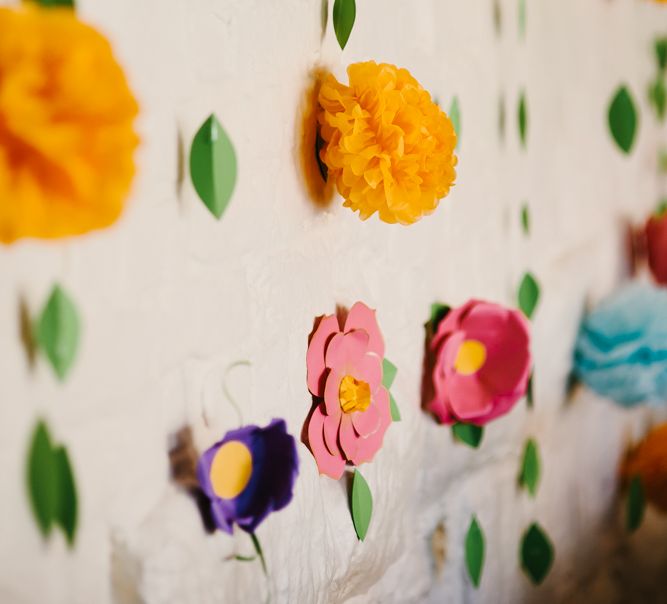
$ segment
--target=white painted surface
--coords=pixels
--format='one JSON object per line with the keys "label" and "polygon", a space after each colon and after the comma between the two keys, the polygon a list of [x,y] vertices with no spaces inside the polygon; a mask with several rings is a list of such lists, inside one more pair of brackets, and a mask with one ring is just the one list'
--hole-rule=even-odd
{"label": "white painted surface", "polygon": [[[618,575],[648,572],[664,523],[657,519],[627,543],[614,504],[616,463],[629,437],[641,434],[650,419],[645,411],[626,412],[585,393],[566,406],[563,393],[577,321],[586,301],[609,293],[623,276],[622,219],[641,219],[666,191],[656,172],[656,151],[665,134],[649,112],[644,93],[655,68],[651,47],[654,34],[667,32],[667,9],[639,0],[528,0],[527,37],[518,38],[516,1],[502,0],[502,36],[494,34],[491,2],[359,0],[356,25],[345,52],[339,51],[330,26],[322,42],[318,0],[115,0],[80,0],[80,14],[109,35],[141,102],[139,172],[125,218],[109,231],[63,243],[26,242],[0,250],[0,476],[0,602],[65,604],[260,602],[270,589],[272,602],[416,602],[625,601],[615,582]],[[258,565],[222,561],[230,552],[249,552],[247,535],[205,537],[193,503],[169,483],[167,437],[184,423],[192,423],[202,449],[238,422],[220,387],[225,368],[240,358],[252,361],[251,370],[237,369],[229,379],[247,422],[263,424],[280,415],[297,436],[310,404],[305,381],[306,340],[314,316],[360,299],[377,309],[389,356],[400,368],[394,389],[404,420],[390,428],[383,449],[364,471],[375,497],[375,512],[366,543],[356,542],[342,485],[319,476],[308,450],[300,444],[301,471],[292,505],[260,526],[271,578],[267,585]],[[295,157],[297,110],[308,70],[320,60],[342,77],[347,63],[371,58],[407,67],[447,108],[454,93],[460,98],[463,128],[457,186],[434,215],[407,229],[359,219],[337,203],[326,214],[313,209],[302,192]],[[489,428],[478,452],[453,443],[449,432],[419,411],[419,393],[424,321],[434,299],[460,304],[473,295],[511,304],[521,273],[529,267],[541,279],[544,297],[534,322],[536,404],[532,413],[523,404]],[[28,437],[37,416],[45,416],[72,454],[80,491],[81,515],[76,551],[68,553],[59,534],[45,547],[31,517],[24,489],[24,461]],[[65,385],[60,385],[42,360],[31,373],[20,343],[17,318],[20,295],[36,314],[54,281],[61,281],[77,301],[85,325],[80,356]],[[232,202],[220,223],[213,220],[186,181],[178,194],[178,132],[187,143],[210,111],[215,111],[236,145],[240,177]],[[639,135],[633,155],[624,158],[609,141],[605,110],[612,91],[623,80],[629,84],[642,109]],[[517,567],[520,532],[537,518],[555,541],[557,560],[543,587],[533,589]],[[487,535],[487,558],[480,590],[471,589],[463,567],[463,537],[474,512]],[[515,489],[520,452],[529,434],[540,443],[544,474],[536,501]],[[447,558],[442,576],[436,576],[429,547],[430,534],[441,519],[447,526]],[[526,89],[529,111],[528,150],[519,149],[515,111],[520,89]],[[533,231],[528,241],[520,234],[519,211],[523,199],[530,203]],[[497,105],[502,93],[507,105],[506,141],[499,143]]]}

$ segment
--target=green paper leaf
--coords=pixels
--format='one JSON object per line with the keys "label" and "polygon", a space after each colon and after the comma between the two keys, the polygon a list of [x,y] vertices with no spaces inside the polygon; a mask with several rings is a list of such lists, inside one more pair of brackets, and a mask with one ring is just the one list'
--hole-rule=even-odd
{"label": "green paper leaf", "polygon": [[49,536],[57,512],[59,495],[58,490],[58,474],[52,450],[51,440],[48,428],[43,421],[39,421],[33,433],[27,461],[27,482],[30,501],[35,518],[42,534],[45,538]]}
{"label": "green paper leaf", "polygon": [[661,201],[656,208],[654,215],[657,218],[661,218],[667,214],[667,199],[662,199]]}
{"label": "green paper leaf", "polygon": [[520,551],[521,565],[524,571],[534,584],[540,584],[547,575],[553,562],[554,554],[553,546],[547,536],[537,523],[533,523],[525,533],[522,538]]}
{"label": "green paper leaf", "polygon": [[460,148],[461,140],[461,119],[459,103],[458,99],[455,95],[450,106],[449,113],[449,117],[451,121],[455,131],[457,138],[457,142],[456,149]]}
{"label": "green paper leaf", "polygon": [[659,69],[663,72],[667,67],[667,37],[663,37],[665,38],[660,38],[655,41],[655,51]]}
{"label": "green paper leaf", "polygon": [[483,437],[484,429],[483,427],[472,424],[459,422],[452,426],[452,432],[455,438],[459,440],[472,448],[478,448]]}
{"label": "green paper leaf", "polygon": [[540,462],[536,440],[528,439],[525,445],[521,471],[519,477],[519,483],[522,487],[526,488],[530,495],[534,497],[536,493],[540,478]]}
{"label": "green paper leaf", "polygon": [[614,139],[621,150],[626,153],[630,152],[634,141],[637,124],[637,113],[635,105],[629,92],[625,86],[620,86],[616,92],[609,106],[608,113],[609,128]]}
{"label": "green paper leaf", "polygon": [[221,217],[229,202],[235,186],[237,174],[237,159],[232,143],[215,115],[211,114],[197,132],[192,142],[190,153],[190,170],[192,183],[198,195],[209,210],[217,219]]}
{"label": "green paper leaf", "polygon": [[347,43],[355,21],[356,13],[356,5],[355,0],[335,0],[333,10],[333,23],[335,34],[341,48],[344,49]]}
{"label": "green paper leaf", "polygon": [[528,382],[527,387],[526,396],[527,404],[528,408],[532,408],[534,403],[533,388],[533,381],[534,371],[531,371]]}
{"label": "green paper leaf", "polygon": [[78,348],[80,332],[80,323],[77,311],[73,302],[60,286],[56,285],[53,289],[49,298],[38,320],[36,327],[36,343],[42,349],[59,379],[63,380],[68,372],[76,356]]}
{"label": "green paper leaf", "polygon": [[73,545],[76,531],[78,512],[77,496],[75,482],[67,451],[62,445],[53,450],[53,461],[58,481],[58,504],[54,520],[59,524],[63,531],[70,547]]}
{"label": "green paper leaf", "polygon": [[268,574],[266,562],[260,542],[255,533],[251,532],[249,534],[257,555],[260,560],[263,571],[266,576],[268,576]]}
{"label": "green paper leaf", "polygon": [[540,295],[540,288],[534,276],[530,273],[526,273],[523,277],[518,292],[518,302],[519,308],[523,311],[527,318],[531,319],[539,301]]}
{"label": "green paper leaf", "polygon": [[518,108],[518,117],[519,137],[522,145],[525,149],[527,140],[528,118],[527,102],[525,97],[525,93],[521,91]]}
{"label": "green paper leaf", "polygon": [[523,232],[526,236],[530,234],[530,216],[528,204],[524,203],[521,209],[521,223]]}
{"label": "green paper leaf", "polygon": [[645,499],[644,490],[639,476],[634,476],[631,480],[627,499],[626,518],[626,527],[629,532],[633,532],[640,526],[643,519],[645,508]]}
{"label": "green paper leaf", "polygon": [[465,543],[465,551],[466,567],[471,581],[475,587],[479,586],[483,569],[485,554],[485,541],[483,532],[477,521],[474,514],[466,536]]}
{"label": "green paper leaf", "polygon": [[354,472],[351,491],[351,507],[352,517],[356,533],[359,540],[363,541],[367,533],[371,518],[373,505],[371,492],[366,481],[357,468]]}
{"label": "green paper leaf", "polygon": [[383,377],[382,382],[385,388],[388,390],[390,389],[394,381],[395,377],[397,373],[397,367],[386,358],[383,358]]}
{"label": "green paper leaf", "polygon": [[663,121],[665,117],[667,108],[667,90],[662,75],[658,75],[656,79],[649,87],[649,99],[656,113],[656,115],[659,121]]}
{"label": "green paper leaf", "polygon": [[432,332],[435,333],[440,322],[448,313],[451,309],[450,306],[439,303],[434,303],[431,305],[429,322]]}
{"label": "green paper leaf", "polygon": [[401,421],[401,416],[400,411],[394,398],[393,395],[389,392],[390,400],[390,410],[391,416],[393,421]]}
{"label": "green paper leaf", "polygon": [[74,0],[33,0],[36,4],[42,7],[49,8],[70,8],[73,10],[75,9],[75,5]]}

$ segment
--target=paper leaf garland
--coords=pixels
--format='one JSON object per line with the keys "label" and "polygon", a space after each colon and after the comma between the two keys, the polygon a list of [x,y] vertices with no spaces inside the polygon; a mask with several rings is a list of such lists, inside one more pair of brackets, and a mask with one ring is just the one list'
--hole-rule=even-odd
{"label": "paper leaf garland", "polygon": [[36,343],[45,354],[59,379],[63,380],[68,372],[76,356],[78,348],[80,332],[80,323],[77,311],[73,302],[60,286],[56,285],[53,289],[49,298],[37,322],[35,337]]}
{"label": "paper leaf garland", "polygon": [[483,532],[477,521],[474,515],[466,535],[465,544],[465,558],[467,571],[472,583],[475,587],[479,586],[481,579],[485,555],[485,541]]}
{"label": "paper leaf garland", "polygon": [[367,533],[371,518],[373,505],[371,492],[366,481],[361,474],[356,468],[352,482],[351,495],[351,509],[353,521],[356,533],[360,541],[363,541]]}
{"label": "paper leaf garland", "polygon": [[333,10],[333,23],[335,34],[341,48],[344,49],[347,43],[355,21],[356,13],[356,5],[355,0],[335,0]]}
{"label": "paper leaf garland", "polygon": [[655,43],[655,51],[657,63],[660,70],[664,72],[667,67],[667,37],[657,39]]}
{"label": "paper leaf garland", "polygon": [[526,148],[528,123],[527,102],[523,91],[520,96],[518,108],[518,120],[519,136],[521,144],[525,148]]}
{"label": "paper leaf garland", "polygon": [[43,536],[48,537],[54,524],[60,525],[69,545],[73,546],[76,530],[78,509],[76,488],[73,474],[66,449],[62,446],[54,447],[46,424],[41,420],[34,430],[28,455],[27,466],[27,479],[30,502],[38,525]]}
{"label": "paper leaf garland", "polygon": [[535,497],[540,478],[540,463],[537,444],[533,439],[528,439],[525,446],[523,455],[522,464],[519,480],[519,484],[528,491],[531,496]]}
{"label": "paper leaf garland", "polygon": [[458,97],[455,96],[452,101],[450,106],[449,113],[449,117],[451,121],[455,131],[457,138],[457,142],[456,149],[459,149],[461,144],[461,118]]}
{"label": "paper leaf garland", "polygon": [[533,583],[537,585],[541,583],[547,575],[553,562],[554,554],[553,546],[547,536],[537,523],[533,523],[525,533],[522,538],[520,551],[521,565],[524,571]]}
{"label": "paper leaf garland", "polygon": [[530,233],[530,218],[529,209],[528,205],[524,203],[521,209],[521,222],[522,228],[524,235],[528,236]]}
{"label": "paper leaf garland", "polygon": [[518,303],[519,307],[528,319],[532,318],[534,312],[539,300],[540,294],[540,288],[534,276],[530,273],[526,273],[523,277],[518,292]]}
{"label": "paper leaf garland", "polygon": [[484,430],[482,426],[479,426],[460,422],[454,424],[452,427],[452,432],[455,438],[459,440],[472,448],[478,448],[482,439]]}
{"label": "paper leaf garland", "polygon": [[527,404],[528,408],[532,408],[534,403],[533,388],[533,384],[534,370],[530,375],[527,388],[526,393]]}
{"label": "paper leaf garland", "polygon": [[634,476],[631,481],[628,492],[626,514],[626,527],[629,532],[634,532],[641,524],[644,515],[645,507],[645,501],[644,490],[639,476]]}
{"label": "paper leaf garland", "polygon": [[209,210],[217,219],[221,217],[229,202],[235,186],[237,174],[237,163],[236,156],[232,143],[215,115],[211,114],[196,133],[191,146],[190,155],[190,170],[192,183],[198,195]]}
{"label": "paper leaf garland", "polygon": [[656,113],[659,122],[664,120],[667,108],[667,91],[664,79],[660,73],[654,82],[650,84],[648,93],[649,99]]}
{"label": "paper leaf garland", "polygon": [[630,152],[634,141],[637,123],[637,112],[631,94],[625,86],[621,86],[616,92],[609,106],[608,115],[608,120],[609,126],[612,136],[620,149],[626,154]]}

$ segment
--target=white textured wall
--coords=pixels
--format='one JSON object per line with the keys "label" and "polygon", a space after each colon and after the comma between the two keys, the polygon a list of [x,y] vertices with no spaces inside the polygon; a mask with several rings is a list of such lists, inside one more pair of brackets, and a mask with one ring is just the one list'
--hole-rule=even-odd
{"label": "white textured wall", "polygon": [[[0,251],[0,602],[65,604],[260,602],[270,588],[272,602],[426,602],[624,601],[611,580],[636,565],[646,571],[657,547],[647,526],[627,542],[615,510],[615,467],[625,443],[648,424],[645,411],[625,412],[586,393],[565,405],[563,391],[577,322],[587,296],[598,300],[622,278],[621,218],[642,218],[658,199],[656,148],[666,138],[647,109],[644,91],[655,69],[651,46],[654,34],[667,32],[667,9],[639,0],[528,0],[527,39],[519,40],[516,0],[502,0],[502,36],[494,33],[491,0],[358,0],[357,22],[345,52],[340,51],[330,28],[321,42],[319,0],[79,0],[80,14],[110,36],[141,102],[139,171],[129,208],[117,227],[66,243],[22,243]],[[259,528],[271,574],[267,585],[258,565],[222,561],[231,551],[249,552],[246,534],[204,536],[194,504],[168,481],[167,438],[174,430],[189,421],[202,449],[238,422],[220,387],[226,366],[244,358],[253,366],[234,370],[229,381],[247,422],[263,424],[280,415],[297,436],[311,403],[305,383],[306,340],[314,316],[360,299],[377,308],[389,355],[400,370],[393,390],[404,419],[390,428],[383,449],[364,471],[375,497],[375,512],[366,542],[356,541],[342,484],[318,476],[312,455],[300,444],[301,471],[293,503]],[[447,108],[454,93],[460,98],[463,126],[457,186],[434,215],[409,228],[362,221],[338,204],[320,213],[306,201],[295,164],[297,111],[308,70],[320,60],[342,78],[347,63],[370,58],[406,66]],[[488,428],[478,452],[458,444],[418,408],[423,328],[430,303],[437,299],[457,304],[475,295],[511,305],[516,284],[527,267],[540,278],[544,297],[534,322],[536,407],[530,413],[523,404]],[[80,489],[81,514],[76,551],[68,552],[59,533],[45,547],[31,516],[24,488],[24,461],[29,434],[38,414],[47,417],[57,438],[69,445]],[[80,356],[64,386],[42,361],[30,372],[19,338],[18,309],[21,296],[35,314],[58,279],[76,300],[85,323]],[[236,145],[240,177],[231,204],[220,222],[214,221],[186,182],[177,185],[179,132],[186,145],[209,112],[215,111]],[[629,159],[609,142],[605,112],[612,90],[627,80],[642,108],[638,141]],[[532,588],[517,567],[520,532],[537,518],[555,541],[557,562],[542,588]],[[471,590],[462,564],[463,540],[472,512],[477,514],[487,536],[487,560],[480,590]],[[540,442],[544,473],[536,501],[515,489],[520,453],[529,434]],[[439,521],[445,522],[447,559],[441,576],[435,574],[428,539]],[[527,152],[519,149],[515,108],[522,87],[526,90],[530,117]],[[530,205],[534,230],[528,241],[520,233],[519,208],[524,198]],[[497,135],[497,104],[502,92],[507,104],[507,135],[503,145]]]}

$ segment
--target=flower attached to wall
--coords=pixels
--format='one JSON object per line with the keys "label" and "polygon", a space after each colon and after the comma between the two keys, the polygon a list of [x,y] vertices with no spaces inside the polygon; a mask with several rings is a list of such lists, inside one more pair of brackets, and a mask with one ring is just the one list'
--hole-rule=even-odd
{"label": "flower attached to wall", "polygon": [[80,234],[112,224],[120,214],[134,174],[133,152],[139,142],[132,125],[138,109],[123,72],[114,57],[109,41],[91,27],[81,22],[70,8],[38,8],[30,4],[14,9],[0,8],[0,242],[9,243],[26,236],[49,239]]}
{"label": "flower attached to wall", "polygon": [[601,304],[584,318],[578,335],[574,356],[574,375],[599,394],[607,397],[624,406],[632,406],[642,403],[665,404],[667,400],[667,291],[646,285],[635,284],[625,288]]}
{"label": "flower attached to wall", "polygon": [[[392,420],[392,405],[388,389],[393,376],[389,379],[387,368],[396,369],[384,359],[384,342],[375,317],[375,311],[358,301],[349,311],[342,310],[339,314],[321,317],[310,339],[307,354],[307,385],[313,397],[313,406],[305,424],[306,443],[315,458],[320,473],[335,479],[341,478],[347,466],[355,466],[372,461],[382,445],[385,433]],[[355,471],[355,483],[364,479]],[[353,515],[354,519],[354,488],[353,484]],[[355,526],[359,535],[359,528],[355,518]]]}
{"label": "flower attached to wall", "polygon": [[646,224],[645,229],[646,246],[648,258],[648,263],[652,274],[656,282],[663,286],[667,286],[667,200],[660,205],[656,212],[650,217]]}
{"label": "flower attached to wall", "polygon": [[492,303],[476,300],[472,300],[452,311],[448,307],[438,306],[427,328],[423,398],[423,407],[444,424],[469,424],[481,426],[510,411],[517,401],[526,394],[531,368],[530,337],[529,324],[521,312]]}
{"label": "flower attached to wall", "polygon": [[370,61],[348,66],[349,86],[339,82],[330,73],[324,78],[319,91],[321,148],[320,158],[345,201],[344,205],[359,213],[360,219],[365,220],[377,212],[383,222],[409,225],[435,210],[441,198],[447,195],[454,181],[457,159],[454,153],[457,141],[453,125],[448,117],[433,101],[430,95],[407,71],[388,64],[380,64]]}

